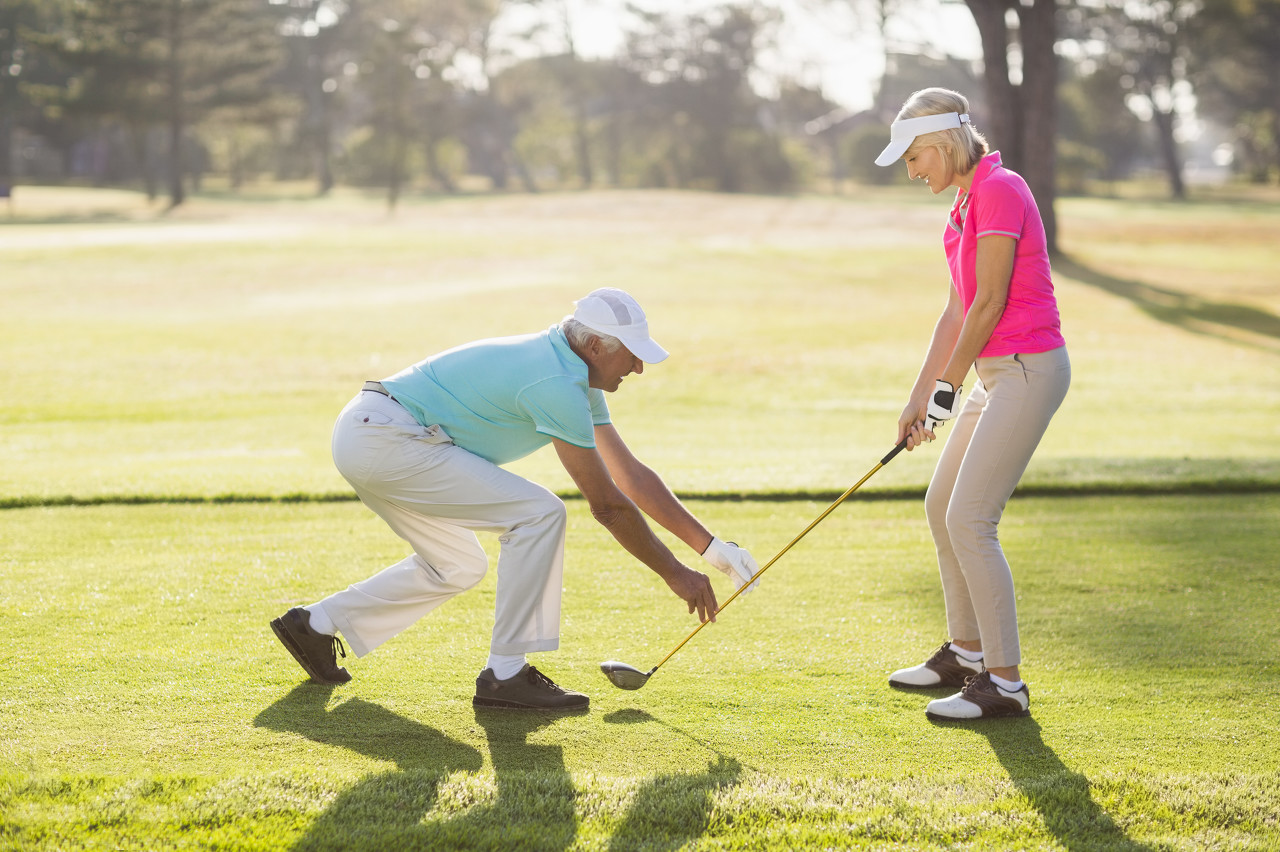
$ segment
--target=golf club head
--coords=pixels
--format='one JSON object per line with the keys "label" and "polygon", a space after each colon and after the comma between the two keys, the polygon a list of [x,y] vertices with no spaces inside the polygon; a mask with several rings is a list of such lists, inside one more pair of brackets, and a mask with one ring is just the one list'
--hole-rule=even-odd
{"label": "golf club head", "polygon": [[637,690],[644,686],[657,667],[647,673],[640,671],[634,667],[618,661],[605,661],[600,664],[601,670],[614,686],[627,690]]}

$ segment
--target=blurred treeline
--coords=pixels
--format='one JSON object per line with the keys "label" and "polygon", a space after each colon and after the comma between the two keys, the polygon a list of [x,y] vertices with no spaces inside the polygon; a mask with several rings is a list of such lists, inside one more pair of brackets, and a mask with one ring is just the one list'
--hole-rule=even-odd
{"label": "blurred treeline", "polygon": [[[527,189],[602,186],[696,188],[730,192],[782,192],[902,179],[901,169],[880,170],[871,163],[902,100],[917,88],[943,84],[969,93],[981,125],[984,64],[911,50],[885,36],[897,19],[930,27],[929,0],[806,0],[786,13],[840,6],[853,24],[881,37],[885,75],[872,107],[856,112],[831,101],[819,88],[761,61],[786,24],[781,7],[752,1],[661,12],[630,6],[618,18],[620,48],[608,58],[587,58],[575,42],[570,0],[0,0],[0,191],[16,182],[64,180],[139,187],[176,205],[211,174],[234,186],[260,179],[311,181],[320,194],[339,184],[384,187],[392,204],[406,190]],[[1280,176],[1280,0],[1060,0],[1056,5],[1056,180],[1059,191],[1077,192],[1154,168],[1180,196],[1186,167],[1212,163],[1229,177],[1265,183]],[[972,11],[1005,4],[1011,21],[1017,0],[964,0]],[[983,49],[1005,51],[1017,82],[1017,42]]]}

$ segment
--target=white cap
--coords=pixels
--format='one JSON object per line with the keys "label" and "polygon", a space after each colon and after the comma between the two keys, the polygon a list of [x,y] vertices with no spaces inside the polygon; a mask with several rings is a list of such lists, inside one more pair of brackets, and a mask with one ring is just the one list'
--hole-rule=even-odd
{"label": "white cap", "polygon": [[646,363],[657,363],[666,359],[669,353],[650,337],[645,314],[633,297],[624,291],[616,288],[599,288],[576,302],[573,318],[592,330],[621,340],[631,353]]}
{"label": "white cap", "polygon": [[891,127],[891,141],[874,162],[879,166],[889,166],[902,157],[917,136],[938,131],[957,128],[970,121],[969,114],[950,112],[894,121]]}

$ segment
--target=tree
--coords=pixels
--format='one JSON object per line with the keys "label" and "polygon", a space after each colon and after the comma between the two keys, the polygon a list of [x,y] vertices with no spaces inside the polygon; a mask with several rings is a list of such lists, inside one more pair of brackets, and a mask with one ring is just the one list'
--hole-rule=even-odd
{"label": "tree", "polygon": [[964,0],[978,25],[982,46],[991,141],[1001,150],[1004,163],[1023,175],[1038,202],[1050,252],[1057,252],[1056,191],[1056,133],[1058,66],[1054,48],[1057,36],[1056,0]]}
{"label": "tree", "polygon": [[1119,61],[1101,58],[1097,60],[1083,59],[1076,63],[1059,85],[1059,186],[1069,191],[1084,192],[1089,178],[1115,181],[1128,175],[1135,163],[1152,153],[1141,121],[1126,104],[1127,93],[1121,82],[1125,74]]}
{"label": "tree", "polygon": [[61,3],[35,0],[0,0],[0,197],[8,197],[17,176],[14,167],[13,137],[19,129],[30,129],[43,123],[43,118],[31,95],[43,87],[65,85],[65,74],[51,62],[51,58],[36,49],[35,34],[51,27],[61,12]]}
{"label": "tree", "polygon": [[1253,182],[1266,182],[1273,173],[1280,181],[1280,88],[1275,84],[1280,77],[1280,0],[1204,0],[1200,13],[1188,23],[1188,36],[1192,49],[1189,53],[1188,76],[1194,84],[1200,112],[1217,119],[1235,130],[1236,159],[1240,168]]}
{"label": "tree", "polygon": [[777,17],[756,7],[729,5],[686,16],[640,13],[640,26],[630,33],[621,64],[647,87],[641,91],[646,100],[634,105],[659,122],[656,131],[645,134],[650,140],[659,133],[666,143],[651,166],[678,186],[702,186],[724,192],[788,188],[794,179],[777,138],[759,125],[760,98],[751,90],[750,77],[757,67],[757,44],[766,40]]}
{"label": "tree", "polygon": [[285,86],[290,86],[301,105],[301,115],[296,134],[301,147],[310,151],[319,195],[326,195],[335,184],[333,164],[340,83],[346,77],[341,66],[358,55],[359,49],[355,36],[358,31],[359,18],[350,4],[344,0],[272,0],[272,6],[281,16],[279,30],[289,50],[288,63],[282,74]]}
{"label": "tree", "polygon": [[1196,12],[1198,0],[1153,0],[1144,4],[1120,0],[1093,0],[1088,3],[1078,3],[1067,13],[1064,31],[1087,56],[1118,71],[1116,81],[1131,107],[1148,116],[1156,132],[1160,159],[1168,178],[1172,197],[1185,198],[1186,188],[1183,176],[1183,161],[1177,142],[1179,115],[1177,94],[1187,87],[1185,72],[1187,58],[1186,27]]}
{"label": "tree", "polygon": [[171,208],[185,201],[185,152],[189,129],[214,110],[259,106],[271,96],[266,81],[280,58],[280,47],[266,5],[257,0],[77,0],[67,26],[38,38],[39,43],[82,74],[59,100],[66,109],[79,114],[116,117],[133,129],[139,138],[152,124],[163,123],[168,137],[166,168]]}

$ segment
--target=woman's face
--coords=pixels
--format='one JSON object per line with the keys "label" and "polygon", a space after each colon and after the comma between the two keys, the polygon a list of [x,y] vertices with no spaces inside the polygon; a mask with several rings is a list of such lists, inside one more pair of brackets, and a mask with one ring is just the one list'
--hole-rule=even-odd
{"label": "woman's face", "polygon": [[911,180],[923,179],[935,195],[955,184],[954,180],[955,176],[949,158],[944,156],[943,149],[934,145],[928,145],[914,152],[908,151],[904,157]]}

